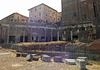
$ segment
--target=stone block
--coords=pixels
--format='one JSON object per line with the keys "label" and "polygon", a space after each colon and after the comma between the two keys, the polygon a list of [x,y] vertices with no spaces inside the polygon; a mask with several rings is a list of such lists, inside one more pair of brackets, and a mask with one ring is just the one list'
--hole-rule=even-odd
{"label": "stone block", "polygon": [[51,57],[47,55],[42,55],[42,59],[41,57],[42,61],[50,62],[51,61]]}
{"label": "stone block", "polygon": [[82,70],[86,69],[86,64],[85,60],[81,59],[76,59],[76,64],[79,69],[80,67],[80,70]]}
{"label": "stone block", "polygon": [[86,64],[88,63],[88,58],[86,57],[79,57],[76,59],[81,59],[85,60]]}
{"label": "stone block", "polygon": [[41,58],[42,61],[43,56],[49,56],[45,54],[43,54],[40,56]]}
{"label": "stone block", "polygon": [[39,57],[38,56],[34,56],[33,59],[34,61],[38,61],[39,59]]}
{"label": "stone block", "polygon": [[31,54],[28,54],[26,57],[27,61],[31,61],[33,57]]}
{"label": "stone block", "polygon": [[65,59],[65,62],[66,64],[75,65],[75,59]]}
{"label": "stone block", "polygon": [[55,56],[54,58],[54,62],[62,62],[62,57],[60,56]]}

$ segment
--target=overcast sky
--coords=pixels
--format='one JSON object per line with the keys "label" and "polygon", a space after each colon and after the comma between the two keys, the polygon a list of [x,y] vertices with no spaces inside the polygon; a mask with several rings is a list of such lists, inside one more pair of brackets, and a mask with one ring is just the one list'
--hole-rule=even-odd
{"label": "overcast sky", "polygon": [[29,16],[29,11],[27,10],[33,7],[42,3],[43,3],[51,7],[59,12],[61,12],[61,0],[0,0],[0,20],[9,15],[15,12],[17,12],[23,15],[28,16]]}

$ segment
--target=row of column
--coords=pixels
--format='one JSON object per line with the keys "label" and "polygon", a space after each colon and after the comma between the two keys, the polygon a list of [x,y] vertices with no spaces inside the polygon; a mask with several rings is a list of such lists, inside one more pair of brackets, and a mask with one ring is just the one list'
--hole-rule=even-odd
{"label": "row of column", "polygon": [[[72,41],[73,39],[73,30],[70,31],[71,39]],[[79,33],[80,32],[78,28],[77,33]],[[87,30],[86,26],[85,28],[85,32]]]}
{"label": "row of column", "polygon": [[[45,27],[44,32],[44,36],[46,42],[47,39],[47,29]],[[51,38],[51,41],[53,41],[53,29],[49,29],[51,30],[51,34],[50,32],[51,36],[50,34]],[[57,41],[59,41],[59,29],[57,29]],[[39,40],[40,36],[39,29],[41,28],[38,28],[38,34],[37,32],[38,39],[38,43],[40,39]],[[32,39],[33,36],[32,33],[30,38],[32,38],[30,39],[32,43]],[[31,34],[32,32],[32,27],[31,29]]]}
{"label": "row of column", "polygon": [[[9,43],[9,39],[10,35],[9,32],[10,34],[10,27],[6,27],[7,29],[7,37],[6,42]],[[19,38],[18,33],[18,31],[16,27],[15,29],[15,34],[16,32],[15,37],[15,43],[17,43],[19,39],[17,38]],[[22,30],[23,34],[22,32],[23,36],[23,42],[25,42],[25,37],[26,33],[25,35],[26,29],[24,29]],[[51,30],[51,31],[50,35],[51,33],[50,37],[51,35],[51,41],[53,41],[53,29],[49,29]],[[45,38],[45,42],[46,41],[47,35],[47,29],[45,27],[44,32],[45,30],[45,36],[44,34]],[[59,41],[59,29],[57,29],[57,41]],[[38,33],[38,43],[39,41],[39,31]],[[32,42],[32,34],[31,35],[30,39]],[[31,27],[31,32],[32,32],[32,28]],[[38,30],[40,29],[39,27]],[[3,29],[2,28],[2,30],[3,30]],[[3,32],[2,31],[2,33],[3,33]]]}
{"label": "row of column", "polygon": [[[22,33],[21,34],[19,33],[18,29],[19,28],[14,28],[16,29],[15,32],[16,32],[15,35],[15,43],[20,42],[20,37],[21,36],[23,36],[23,42],[25,42],[26,30],[25,28],[20,29],[22,30]],[[19,34],[21,35],[20,36],[19,35]]]}
{"label": "row of column", "polygon": [[[9,37],[10,37],[10,34],[9,33],[10,33],[10,27],[5,27],[5,28],[2,28],[2,39],[4,39],[6,43],[9,43]],[[20,33],[18,32],[17,28],[15,28],[15,43],[20,42],[20,39],[19,39],[18,33]],[[23,42],[25,42],[25,35],[27,35],[25,34],[25,29],[22,30]],[[7,28],[5,29],[5,28]],[[5,37],[5,36],[7,36]],[[7,30],[7,31],[6,30]],[[5,31],[6,31],[6,32]]]}

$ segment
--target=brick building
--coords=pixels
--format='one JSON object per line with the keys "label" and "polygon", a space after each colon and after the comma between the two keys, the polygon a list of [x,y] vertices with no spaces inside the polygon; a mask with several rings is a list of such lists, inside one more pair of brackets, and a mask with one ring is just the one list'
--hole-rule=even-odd
{"label": "brick building", "polygon": [[0,21],[0,42],[3,43],[10,43],[14,42],[12,43],[25,42],[35,42],[33,41],[38,42],[42,42],[47,41],[45,42],[52,41],[56,41],[60,39],[58,37],[57,34],[58,31],[56,25],[52,24],[48,25],[50,24],[45,24],[41,23],[41,24],[38,22],[34,22],[36,23],[30,22],[29,24],[28,19],[29,18],[18,13],[14,13],[1,20]]}
{"label": "brick building", "polygon": [[6,21],[12,21],[17,22],[21,22],[25,23],[28,22],[28,17],[25,16],[18,13],[14,13],[0,20],[0,23],[2,23]]}
{"label": "brick building", "polygon": [[61,21],[61,15],[62,17],[61,12],[58,12],[54,9],[42,3],[42,4],[36,6],[30,9],[29,10],[29,21],[33,21],[32,22],[36,21],[41,22],[54,24],[55,23]]}
{"label": "brick building", "polygon": [[17,43],[16,42],[28,41],[28,33],[26,29],[28,22],[28,17],[22,15],[18,13],[14,13],[10,15],[1,20],[0,21],[0,25],[1,23],[0,28],[0,33],[1,31],[0,36],[1,42],[5,43],[9,43],[13,42]]}
{"label": "brick building", "polygon": [[47,41],[45,42],[51,41],[55,41],[60,40],[59,34],[60,30],[58,30],[57,25],[57,24],[61,22],[61,16],[62,16],[61,12],[58,12],[54,9],[42,3],[42,4],[36,6],[30,9],[29,10],[29,25],[28,23],[29,27],[32,26],[34,26],[30,28],[32,29],[29,28],[30,33],[32,38],[32,40],[41,42],[42,41]]}
{"label": "brick building", "polygon": [[0,21],[1,26],[0,27],[0,41],[5,43],[9,43],[14,42],[14,43],[23,42],[42,42],[55,41],[59,40],[58,41],[60,40],[60,36],[59,34],[60,30],[56,27],[58,27],[57,24],[53,24],[56,23],[61,22],[61,14],[62,16],[61,12],[58,12],[52,8],[42,3],[43,4],[41,4],[30,9],[29,10],[29,18],[18,13],[14,13],[8,16],[1,20]]}
{"label": "brick building", "polygon": [[[100,13],[99,15],[100,9],[99,11],[100,7],[100,0],[62,0],[62,15],[63,25],[66,29],[62,32],[64,33],[62,35],[64,39],[66,35],[67,36],[66,39],[67,40],[71,40],[76,39],[83,40],[88,39],[86,40],[91,40],[96,39],[94,38],[98,36],[98,38],[100,38],[99,33],[100,35],[100,27],[97,25],[99,25],[99,21],[100,17],[99,19]],[[78,33],[76,32],[77,33],[74,32],[75,30],[79,32]],[[69,30],[66,28],[69,27]],[[82,36],[83,35],[85,36]]]}

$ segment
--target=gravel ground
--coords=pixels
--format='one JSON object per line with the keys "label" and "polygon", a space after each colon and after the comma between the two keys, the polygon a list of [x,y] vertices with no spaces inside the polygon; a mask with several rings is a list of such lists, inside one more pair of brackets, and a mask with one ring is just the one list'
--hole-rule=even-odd
{"label": "gravel ground", "polygon": [[[8,54],[0,55],[0,70],[79,70],[76,65],[70,65],[63,63],[58,63],[51,61],[53,62],[44,62],[40,60],[38,61],[34,61],[30,62],[26,61],[26,58],[24,57],[15,57],[17,56],[13,53]],[[100,70],[100,65],[92,64],[86,66],[88,70]],[[4,53],[4,51],[0,51],[0,53]]]}

